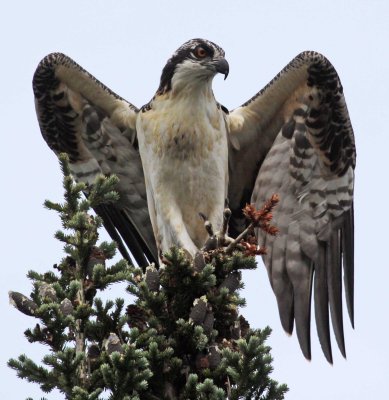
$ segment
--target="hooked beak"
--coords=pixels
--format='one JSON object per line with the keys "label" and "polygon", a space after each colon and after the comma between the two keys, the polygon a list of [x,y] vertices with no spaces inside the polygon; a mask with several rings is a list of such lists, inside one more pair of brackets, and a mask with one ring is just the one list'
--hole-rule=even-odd
{"label": "hooked beak", "polygon": [[215,63],[215,65],[216,71],[220,73],[224,74],[224,80],[226,79],[229,73],[229,65],[226,59],[222,58]]}

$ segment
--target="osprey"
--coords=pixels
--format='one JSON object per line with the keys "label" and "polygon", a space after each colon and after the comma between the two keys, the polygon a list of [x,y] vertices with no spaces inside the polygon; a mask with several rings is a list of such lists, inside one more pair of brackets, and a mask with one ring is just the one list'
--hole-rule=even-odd
{"label": "osprey", "polygon": [[92,183],[97,174],[116,174],[120,179],[117,189],[120,195],[119,203],[99,207],[96,211],[102,218],[106,228],[125,257],[129,258],[126,246],[139,265],[158,260],[159,255],[174,245],[183,246],[192,257],[205,242],[208,235],[198,214],[203,213],[215,227],[221,226],[226,198],[232,211],[229,230],[231,236],[237,236],[247,225],[241,210],[248,203],[254,203],[259,207],[272,193],[277,193],[281,199],[274,216],[274,223],[281,232],[275,237],[258,232],[260,243],[266,245],[268,252],[264,258],[270,282],[277,299],[281,323],[286,332],[291,334],[295,323],[299,343],[305,358],[311,359],[310,332],[311,291],[313,286],[317,331],[325,357],[332,362],[329,320],[330,314],[337,343],[343,356],[345,352],[342,315],[342,267],[344,274],[345,295],[350,321],[354,325],[353,288],[354,271],[353,202],[354,169],[356,156],[353,132],[339,78],[334,68],[323,55],[308,50],[298,55],[265,87],[244,104],[230,112],[216,101],[212,89],[212,79],[218,72],[228,76],[229,67],[221,48],[208,40],[194,39],[183,44],[168,61],[162,72],[159,87],[151,101],[139,109],[113,92],[64,54],[54,53],[44,58],[37,67],[33,80],[36,108],[42,134],[50,148],[57,154],[65,151],[69,155],[72,172],[76,180]]}

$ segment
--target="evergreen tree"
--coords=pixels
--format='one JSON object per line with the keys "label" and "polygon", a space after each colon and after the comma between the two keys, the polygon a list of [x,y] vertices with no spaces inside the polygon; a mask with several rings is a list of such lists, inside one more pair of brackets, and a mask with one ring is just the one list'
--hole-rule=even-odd
{"label": "evergreen tree", "polygon": [[[60,160],[64,178],[65,200],[63,204],[46,201],[44,206],[59,213],[64,228],[54,236],[63,243],[66,255],[54,270],[41,274],[30,270],[27,277],[32,280],[33,289],[29,297],[17,292],[10,292],[10,300],[19,311],[40,321],[34,327],[25,331],[26,339],[47,345],[50,350],[39,365],[25,355],[9,360],[9,366],[16,370],[19,377],[39,384],[44,393],[56,388],[69,400],[98,400],[104,398],[115,400],[197,399],[202,400],[245,399],[282,400],[287,389],[286,385],[280,385],[270,377],[272,360],[269,347],[265,345],[271,329],[253,330],[237,310],[246,303],[238,294],[242,287],[241,270],[256,268],[254,256],[265,250],[256,246],[249,236],[253,227],[262,227],[272,234],[276,229],[270,225],[272,207],[276,202],[275,197],[259,211],[247,206],[245,212],[251,223],[243,236],[234,241],[226,241],[224,235],[214,234],[210,225],[205,222],[210,236],[205,248],[190,261],[183,249],[172,248],[170,252],[164,255],[163,264],[158,270],[153,264],[143,270],[123,260],[109,267],[107,263],[115,254],[115,243],[98,243],[98,230],[102,224],[101,219],[89,213],[93,207],[118,200],[115,190],[116,177],[99,177],[91,189],[73,181],[70,173],[67,156],[61,155]],[[127,289],[136,299],[126,307],[123,298],[104,302],[96,295],[110,285],[124,281],[128,285]],[[88,191],[88,198],[83,198],[84,191]],[[225,234],[228,217],[226,210]]]}

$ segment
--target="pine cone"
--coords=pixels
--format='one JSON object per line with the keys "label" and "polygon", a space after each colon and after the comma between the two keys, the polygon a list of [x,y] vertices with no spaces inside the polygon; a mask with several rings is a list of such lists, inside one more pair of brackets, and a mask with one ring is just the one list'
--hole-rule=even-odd
{"label": "pine cone", "polygon": [[145,281],[150,291],[155,292],[159,290],[160,284],[160,279],[158,270],[156,269],[154,265],[153,265],[146,267],[145,277]]}
{"label": "pine cone", "polygon": [[10,304],[11,304],[21,312],[29,316],[34,316],[36,311],[38,307],[36,303],[27,297],[22,294],[18,292],[9,291],[9,298]]}

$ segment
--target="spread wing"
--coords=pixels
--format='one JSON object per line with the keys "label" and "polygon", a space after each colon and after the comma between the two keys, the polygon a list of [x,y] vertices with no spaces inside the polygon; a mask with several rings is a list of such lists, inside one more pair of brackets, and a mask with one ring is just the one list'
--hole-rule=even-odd
{"label": "spread wing", "polygon": [[112,238],[117,241],[122,254],[129,259],[123,240],[138,263],[142,266],[157,260],[157,251],[148,212],[143,171],[137,145],[135,123],[138,110],[132,105],[111,91],[67,56],[60,53],[53,53],[44,58],[38,66],[33,79],[33,86],[37,114],[42,134],[49,147],[57,154],[65,152],[69,155],[71,170],[76,180],[92,183],[98,174],[116,174],[120,180],[117,188],[120,198],[118,204],[99,206],[95,211],[102,217],[105,226]]}
{"label": "spread wing", "polygon": [[245,223],[240,211],[245,204],[251,202],[260,207],[274,192],[279,194],[281,200],[274,213],[274,223],[280,230],[278,237],[266,237],[262,232],[258,232],[260,244],[265,243],[269,253],[263,257],[270,281],[277,299],[282,326],[291,335],[295,321],[297,334],[303,354],[310,360],[310,318],[311,294],[313,286],[317,331],[323,351],[328,361],[332,362],[329,321],[330,314],[336,339],[341,352],[345,356],[342,309],[342,286],[341,275],[343,267],[346,300],[352,325],[354,320],[353,299],[353,193],[355,158],[355,148],[353,132],[339,78],[334,68],[323,55],[313,52],[303,52],[294,59],[262,90],[245,104],[230,113],[230,176],[229,199],[233,215],[231,230],[233,235],[242,230]]}

